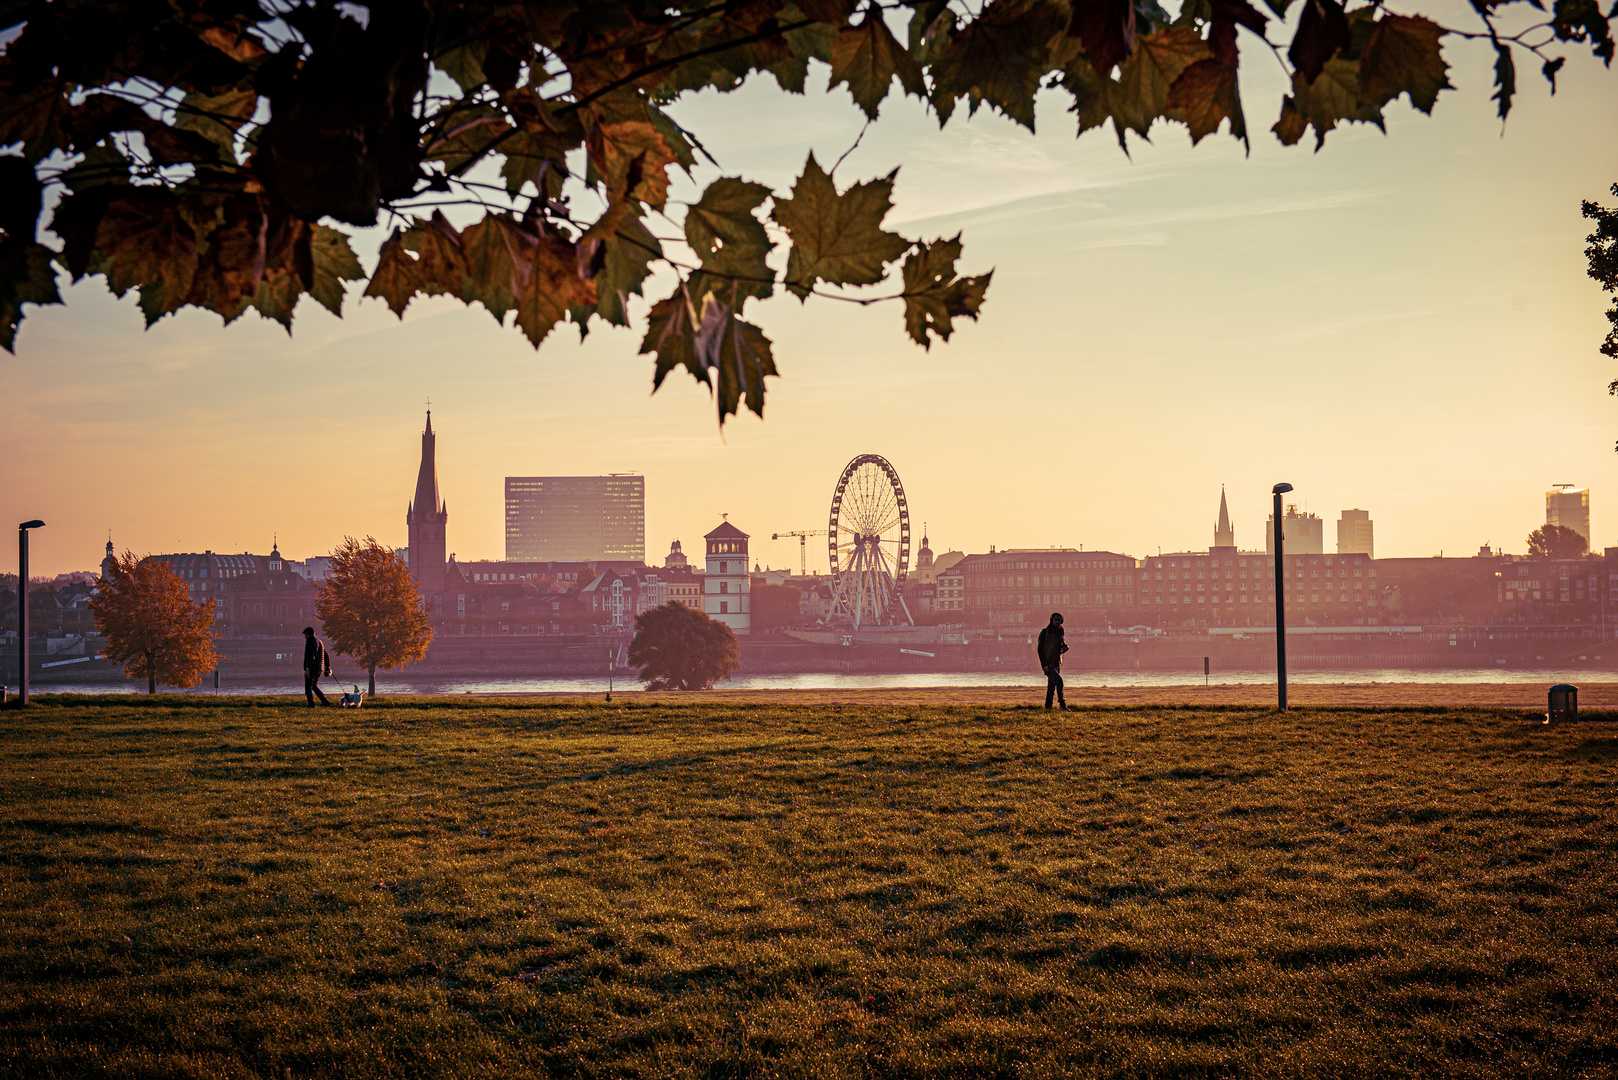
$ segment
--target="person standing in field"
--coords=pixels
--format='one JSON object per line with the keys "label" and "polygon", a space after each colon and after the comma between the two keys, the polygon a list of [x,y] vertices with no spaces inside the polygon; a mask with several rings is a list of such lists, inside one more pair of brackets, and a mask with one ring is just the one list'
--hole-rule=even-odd
{"label": "person standing in field", "polygon": [[303,665],[304,670],[306,699],[309,707],[314,707],[314,697],[319,696],[322,705],[330,705],[329,701],[318,686],[318,679],[323,675],[329,676],[331,671],[329,654],[323,644],[315,637],[314,627],[306,627],[303,632],[305,637],[305,645]]}
{"label": "person standing in field", "polygon": [[1059,701],[1061,711],[1069,711],[1065,701],[1064,684],[1060,673],[1061,657],[1069,649],[1064,640],[1063,617],[1059,612],[1051,614],[1049,623],[1039,634],[1037,647],[1041,666],[1048,679],[1045,709],[1052,709],[1053,699]]}

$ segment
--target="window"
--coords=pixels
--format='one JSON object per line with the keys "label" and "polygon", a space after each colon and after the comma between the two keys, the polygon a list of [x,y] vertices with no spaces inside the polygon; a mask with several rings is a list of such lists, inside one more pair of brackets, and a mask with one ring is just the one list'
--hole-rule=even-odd
{"label": "window", "polygon": [[729,582],[721,581],[719,591],[722,593],[728,593],[729,589]]}
{"label": "window", "polygon": [[729,614],[728,602],[721,601],[719,606],[720,614]]}

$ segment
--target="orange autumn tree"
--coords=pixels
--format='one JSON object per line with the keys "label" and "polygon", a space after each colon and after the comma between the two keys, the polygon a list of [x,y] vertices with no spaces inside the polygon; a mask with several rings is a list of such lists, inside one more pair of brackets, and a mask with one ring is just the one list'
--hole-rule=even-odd
{"label": "orange autumn tree", "polygon": [[112,563],[110,574],[100,580],[96,597],[90,602],[98,632],[106,638],[106,655],[122,664],[128,677],[147,679],[149,694],[155,694],[157,683],[186,688],[195,687],[224,657],[214,649],[215,599],[193,604],[185,581],[166,563],[136,557],[128,551]]}
{"label": "orange autumn tree", "polygon": [[433,636],[426,606],[404,559],[369,536],[363,541],[348,536],[333,554],[326,582],[317,587],[316,612],[335,651],[351,657],[369,672],[369,694],[376,694],[375,672],[378,668],[393,669],[423,660]]}

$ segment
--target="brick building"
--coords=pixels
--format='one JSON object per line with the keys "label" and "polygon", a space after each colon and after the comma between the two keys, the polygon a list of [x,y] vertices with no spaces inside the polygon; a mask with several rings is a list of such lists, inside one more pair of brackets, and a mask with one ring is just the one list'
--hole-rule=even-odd
{"label": "brick building", "polygon": [[[1136,622],[1136,562],[1132,557],[1112,552],[1086,552],[1073,549],[1015,549],[965,557],[951,569],[960,575],[965,623],[982,628],[1045,626],[1052,611],[1061,610],[1069,626]],[[951,575],[939,575],[941,590]],[[938,602],[947,602],[954,597],[940,597]]]}

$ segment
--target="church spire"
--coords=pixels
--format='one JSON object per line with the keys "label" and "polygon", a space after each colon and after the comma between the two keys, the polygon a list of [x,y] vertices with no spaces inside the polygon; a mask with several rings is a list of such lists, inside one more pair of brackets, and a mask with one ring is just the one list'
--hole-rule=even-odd
{"label": "church spire", "polygon": [[1234,531],[1229,516],[1224,488],[1222,484],[1219,514],[1214,533],[1214,548],[1235,548]]}
{"label": "church spire", "polygon": [[444,590],[446,577],[446,537],[447,507],[440,499],[436,469],[436,437],[431,426],[431,413],[429,408],[422,438],[422,451],[415,493],[407,511],[408,539],[408,564],[422,593],[431,596]]}
{"label": "church spire", "polygon": [[442,513],[436,471],[435,435],[431,427],[431,413],[428,409],[425,429],[422,438],[422,451],[417,483],[411,509],[417,513],[433,514]]}

